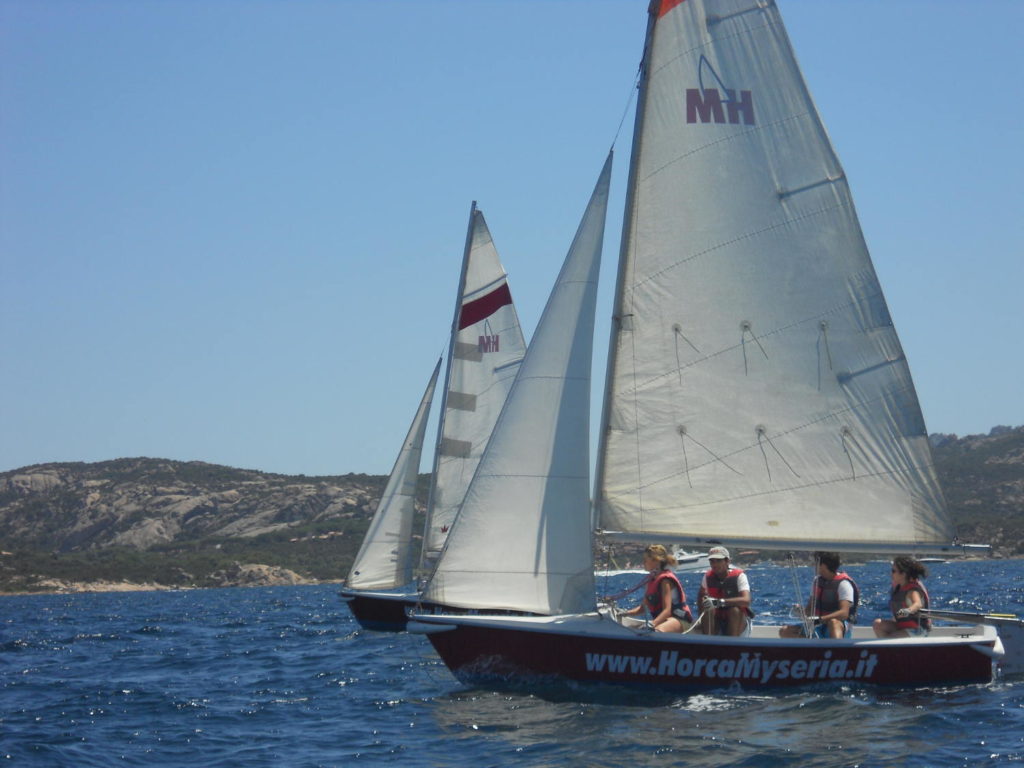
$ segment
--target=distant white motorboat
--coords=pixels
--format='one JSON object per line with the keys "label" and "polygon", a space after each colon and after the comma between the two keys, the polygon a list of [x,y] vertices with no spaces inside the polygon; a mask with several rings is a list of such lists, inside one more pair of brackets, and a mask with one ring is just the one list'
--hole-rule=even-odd
{"label": "distant white motorboat", "polygon": [[[701,573],[706,571],[711,567],[706,553],[696,552],[688,552],[678,548],[674,553],[677,563],[672,569],[677,573]],[[623,569],[596,570],[595,576],[605,578],[628,574],[641,574],[646,572],[641,568],[627,568]]]}

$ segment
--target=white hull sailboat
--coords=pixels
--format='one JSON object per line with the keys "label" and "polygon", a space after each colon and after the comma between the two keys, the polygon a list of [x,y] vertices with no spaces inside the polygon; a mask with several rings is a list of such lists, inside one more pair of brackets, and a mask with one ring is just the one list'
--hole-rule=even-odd
{"label": "white hull sailboat", "polygon": [[[380,631],[402,631],[405,627],[407,610],[419,602],[418,590],[413,582],[414,566],[418,556],[421,569],[429,568],[440,551],[524,355],[526,346],[504,270],[483,215],[474,202],[471,209],[448,351],[448,359],[422,546],[417,554],[412,535],[415,493],[427,416],[438,371],[437,367],[341,593],[361,626]],[[421,608],[442,609],[443,605],[423,604]]]}
{"label": "white hull sailboat", "polygon": [[[608,539],[670,543],[694,549],[715,545],[772,550],[819,550],[947,555],[959,550],[935,473],[923,420],[907,364],[864,242],[845,177],[805,85],[775,4],[770,0],[653,0],[644,49],[611,332],[593,511],[589,507],[585,379],[590,367],[591,300],[577,300],[564,275],[597,270],[571,251],[439,562],[424,591],[424,599],[468,608],[519,610],[543,617],[417,616],[409,629],[425,633],[448,667],[463,681],[531,686],[536,679],[669,687],[776,687],[826,682],[927,685],[988,681],[1005,649],[997,631],[981,617],[959,626],[935,628],[927,637],[877,639],[870,627],[858,627],[849,639],[781,639],[776,626],[755,626],[749,637],[656,633],[612,609],[597,610],[591,559],[591,514]],[[499,556],[485,542],[503,541]]]}

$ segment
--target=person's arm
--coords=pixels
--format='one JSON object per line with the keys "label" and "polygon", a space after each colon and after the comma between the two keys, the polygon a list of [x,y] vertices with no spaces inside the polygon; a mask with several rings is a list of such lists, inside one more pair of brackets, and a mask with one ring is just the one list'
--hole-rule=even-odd
{"label": "person's arm", "polygon": [[724,599],[725,606],[730,608],[735,607],[743,609],[749,608],[751,601],[751,595],[749,587],[749,583],[745,573],[742,573],[738,579],[737,585],[739,592],[738,596]]}
{"label": "person's arm", "polygon": [[644,602],[638,603],[638,605],[631,609],[623,612],[623,615],[636,615],[642,612],[645,607]]}
{"label": "person's arm", "polygon": [[896,611],[895,618],[899,619],[919,613],[924,607],[921,595],[918,591],[914,590],[908,592],[904,598],[904,607]]}
{"label": "person's arm", "polygon": [[923,600],[920,592],[913,590],[907,593],[905,600],[905,604],[906,608],[910,614],[915,614],[924,608]]}
{"label": "person's arm", "polygon": [[849,600],[839,599],[839,609],[831,613],[822,615],[819,617],[822,622],[834,619],[844,621],[848,620],[851,603]]}
{"label": "person's arm", "polygon": [[742,590],[738,596],[730,598],[724,598],[725,607],[737,607],[743,609],[749,608],[751,601],[751,594],[749,590]]}

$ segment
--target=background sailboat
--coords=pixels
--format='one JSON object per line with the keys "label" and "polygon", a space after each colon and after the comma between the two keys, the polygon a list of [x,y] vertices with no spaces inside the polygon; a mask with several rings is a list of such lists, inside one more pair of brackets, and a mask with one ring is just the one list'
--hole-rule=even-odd
{"label": "background sailboat", "polygon": [[354,590],[389,589],[409,583],[412,578],[412,536],[415,496],[421,455],[429,412],[442,360],[438,359],[405,440],[391,472],[385,489],[349,573],[346,584]]}
{"label": "background sailboat", "polygon": [[[341,594],[360,623],[370,629],[393,631],[404,629],[407,609],[419,602],[418,590],[412,582],[414,561],[430,565],[442,547],[524,355],[526,346],[505,273],[482,212],[472,203],[452,326],[422,548],[417,554],[411,544],[412,507],[425,423],[419,427],[419,445],[414,452],[403,449],[407,464],[400,458],[387,485],[404,488],[409,495],[401,497],[402,537],[392,532],[400,524],[380,522],[398,517],[391,509],[399,503],[386,490]],[[399,588],[399,592],[381,592]]]}
{"label": "background sailboat", "polygon": [[424,600],[471,609],[500,609],[546,614],[583,610],[593,602],[594,590],[589,503],[589,400],[594,312],[612,159],[610,152],[487,448],[469,488],[442,555],[423,592]]}
{"label": "background sailboat", "polygon": [[[616,291],[595,495],[599,525],[622,538],[700,545],[713,543],[770,548],[953,552],[954,534],[931,463],[926,433],[907,365],[861,234],[846,181],[799,71],[776,7],[766,0],[658,0],[650,4]],[[553,675],[577,680],[674,686],[797,685],[822,681],[929,684],[988,680],[1003,648],[993,628],[982,625],[935,630],[930,638],[879,641],[864,627],[852,641],[779,640],[776,627],[756,628],[750,639],[642,633],[596,611],[593,598],[581,613],[557,615],[557,593],[526,589],[517,573],[531,564],[524,557],[494,577],[495,589],[520,587],[507,601],[551,617],[527,619],[430,617],[418,622],[448,666],[463,680],[507,680]],[[584,567],[577,543],[545,536],[543,552],[562,551],[561,570],[572,574]],[[530,452],[528,435],[507,451],[512,457]],[[562,417],[582,430],[586,420],[570,407]],[[427,592],[444,600],[446,581],[432,581]],[[551,459],[551,473],[568,460],[560,455]],[[506,446],[497,430],[491,448]],[[509,460],[486,455],[481,465]],[[572,529],[564,520],[553,534]]]}

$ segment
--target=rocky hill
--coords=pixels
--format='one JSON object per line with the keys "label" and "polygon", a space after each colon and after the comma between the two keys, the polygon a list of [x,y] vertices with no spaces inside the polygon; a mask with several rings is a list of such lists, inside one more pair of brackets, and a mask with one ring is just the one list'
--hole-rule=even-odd
{"label": "rocky hill", "polygon": [[84,581],[130,582],[176,586],[222,586],[263,583],[290,583],[341,578],[355,554],[386,478],[362,475],[327,477],[284,476],[194,462],[138,458],[92,463],[41,464],[0,474],[0,590],[65,587]]}
{"label": "rocky hill", "polygon": [[1024,427],[999,426],[992,429],[988,435],[972,435],[959,438],[955,435],[931,435],[931,441],[938,474],[961,541],[991,544],[994,555],[1003,557],[1024,556]]}
{"label": "rocky hill", "polygon": [[45,464],[0,474],[0,539],[10,544],[65,552],[99,547],[122,546],[143,550],[178,541],[211,537],[250,538],[303,525],[370,515],[383,486],[382,478],[365,476],[312,478],[270,474],[201,463],[139,458],[87,464]]}
{"label": "rocky hill", "polygon": [[[323,477],[285,476],[194,462],[138,458],[92,463],[44,464],[0,474],[0,590],[113,588],[127,581],[155,586],[216,586],[342,579],[355,555],[386,478],[360,475]],[[932,435],[937,468],[962,541],[992,543],[995,556],[1024,556],[1024,427],[996,427],[987,435]]]}

